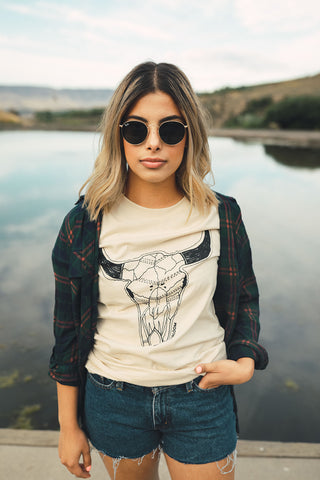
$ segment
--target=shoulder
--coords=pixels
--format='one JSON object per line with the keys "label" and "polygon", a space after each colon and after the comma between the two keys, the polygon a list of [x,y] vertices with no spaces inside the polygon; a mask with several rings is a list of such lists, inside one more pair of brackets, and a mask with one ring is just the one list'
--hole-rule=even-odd
{"label": "shoulder", "polygon": [[83,222],[88,220],[89,219],[89,215],[87,209],[85,208],[84,201],[84,196],[81,196],[75,204],[75,205],[67,214],[64,219],[63,225],[67,225],[74,226],[80,223],[82,224]]}
{"label": "shoulder", "polygon": [[241,217],[241,213],[240,208],[235,198],[222,194],[218,192],[214,192],[219,202],[219,206],[218,204],[220,219],[221,221],[226,220],[230,221],[231,220],[236,221]]}
{"label": "shoulder", "polygon": [[70,245],[73,243],[74,239],[78,232],[80,232],[82,226],[89,218],[87,210],[84,206],[84,198],[80,197],[73,208],[66,214],[62,223],[57,240],[57,244],[62,242],[66,245]]}
{"label": "shoulder", "polygon": [[84,206],[84,196],[81,196],[75,204],[73,208],[69,211],[65,217],[65,219],[74,224],[78,221],[83,219],[84,218],[88,217],[88,213],[85,207]]}

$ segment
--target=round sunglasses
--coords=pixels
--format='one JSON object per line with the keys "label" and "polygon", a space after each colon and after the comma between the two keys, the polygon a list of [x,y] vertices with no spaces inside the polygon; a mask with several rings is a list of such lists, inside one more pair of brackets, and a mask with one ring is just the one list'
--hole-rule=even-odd
{"label": "round sunglasses", "polygon": [[[122,131],[123,138],[129,143],[134,145],[138,145],[144,142],[147,137],[149,131],[148,127],[145,123],[140,121],[132,120],[123,123],[119,125]],[[169,145],[175,145],[179,143],[183,140],[187,126],[182,123],[178,121],[167,121],[162,123],[159,127],[159,136],[163,142]]]}

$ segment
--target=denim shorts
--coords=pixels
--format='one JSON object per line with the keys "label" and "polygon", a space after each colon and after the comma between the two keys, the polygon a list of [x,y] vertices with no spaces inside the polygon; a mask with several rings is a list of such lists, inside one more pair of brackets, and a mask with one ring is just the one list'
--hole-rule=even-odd
{"label": "denim shorts", "polygon": [[201,377],[180,385],[153,387],[147,387],[111,380],[95,374],[88,373],[87,377],[85,397],[84,428],[92,444],[98,451],[115,459],[122,458],[138,459],[160,447],[167,455],[180,462],[188,464],[201,464],[220,461],[233,453],[237,442],[236,423],[230,385],[204,390],[198,386]]}

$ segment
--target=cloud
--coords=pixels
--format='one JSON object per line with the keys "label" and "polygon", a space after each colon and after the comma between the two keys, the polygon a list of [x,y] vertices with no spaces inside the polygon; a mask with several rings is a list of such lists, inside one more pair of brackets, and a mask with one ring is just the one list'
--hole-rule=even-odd
{"label": "cloud", "polygon": [[290,33],[302,32],[319,26],[319,4],[318,0],[288,0],[284,1],[274,0],[234,0],[235,13],[245,27],[255,33],[269,33],[273,32]]}
{"label": "cloud", "polygon": [[25,223],[8,224],[4,226],[3,230],[6,234],[13,235],[26,235],[40,238],[46,236],[46,232],[50,231],[53,223],[55,224],[58,217],[59,219],[60,212],[57,210],[52,210],[46,212],[46,213],[31,220],[30,219]]}
{"label": "cloud", "polygon": [[312,32],[302,37],[297,37],[278,46],[277,51],[277,57],[283,61],[288,67],[288,74],[298,75],[302,68],[307,73],[316,73],[320,71],[318,55],[320,50],[320,32],[318,29],[316,32]]}
{"label": "cloud", "polygon": [[78,25],[93,32],[97,30],[104,32],[105,37],[110,37],[111,35],[125,33],[126,39],[133,34],[137,37],[147,37],[151,39],[165,39],[172,38],[172,34],[160,28],[153,22],[145,22],[143,15],[144,12],[140,10],[138,15],[133,4],[128,15],[120,15],[118,10],[108,12],[108,15],[93,15],[87,11],[61,4],[56,3],[39,1],[33,7],[16,4],[6,5],[5,8],[20,14],[54,20],[71,25]]}
{"label": "cloud", "polygon": [[[183,70],[185,70],[194,86],[198,91],[209,89],[213,90],[222,86],[233,86],[246,85],[264,82],[267,79],[273,80],[278,78],[281,74],[283,66],[283,58],[279,59],[270,53],[261,51],[253,47],[249,49],[245,50],[239,46],[222,46],[222,47],[198,49],[196,48],[185,50],[179,57],[179,64]],[[173,59],[173,53],[170,57]]]}
{"label": "cloud", "polygon": [[197,91],[210,90],[228,85],[234,86],[282,80],[290,77],[316,73],[315,52],[320,48],[316,26],[318,5],[313,0],[282,2],[271,0],[213,0],[185,1],[159,0],[123,2],[64,2],[39,0],[25,5],[18,2],[3,4],[2,8],[9,10],[17,17],[28,16],[33,19],[23,23],[25,30],[18,30],[16,23],[2,29],[0,63],[6,66],[1,72],[0,83],[19,83],[54,86],[91,87],[115,87],[132,66],[147,60],[164,61],[175,63],[185,70]]}
{"label": "cloud", "polygon": [[[83,58],[73,58],[56,55],[45,56],[41,53],[31,53],[8,48],[6,49],[0,49],[0,54],[1,64],[6,64],[6,71],[1,73],[1,83],[21,83],[21,78],[23,78],[23,84],[36,85],[60,86],[71,85],[74,87],[81,86],[86,86],[106,88],[114,86],[125,72],[121,62],[111,62],[107,55],[105,59],[95,60],[90,60]],[[22,72],[28,72],[28,76],[21,77]]]}

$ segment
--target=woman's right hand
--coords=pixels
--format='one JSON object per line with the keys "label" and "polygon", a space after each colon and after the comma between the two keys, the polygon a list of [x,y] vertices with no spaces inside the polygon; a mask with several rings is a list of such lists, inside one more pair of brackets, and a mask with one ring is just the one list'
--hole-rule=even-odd
{"label": "woman's right hand", "polygon": [[[89,478],[90,476],[91,462],[90,447],[86,436],[79,426],[69,429],[60,429],[59,448],[59,456],[62,464],[74,475],[79,478]],[[81,454],[83,459],[83,463],[80,463]]]}

